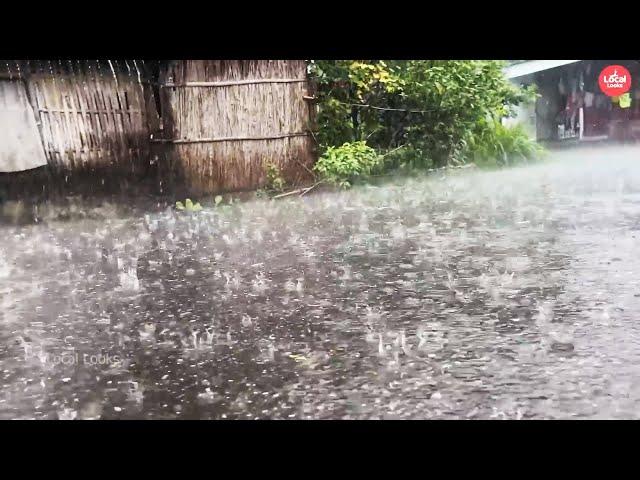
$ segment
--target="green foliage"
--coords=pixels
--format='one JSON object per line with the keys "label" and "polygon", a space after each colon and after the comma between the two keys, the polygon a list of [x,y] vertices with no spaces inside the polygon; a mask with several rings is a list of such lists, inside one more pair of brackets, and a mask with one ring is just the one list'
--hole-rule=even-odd
{"label": "green foliage", "polygon": [[383,171],[404,170],[410,171],[415,169],[420,170],[426,170],[434,167],[434,163],[430,156],[430,152],[422,150],[419,146],[415,147],[409,145],[405,145],[390,151],[384,155]]}
{"label": "green foliage", "polygon": [[406,127],[405,142],[415,146],[421,146],[423,151],[429,151],[437,167],[450,163],[464,163],[468,138],[483,134],[488,119],[497,119],[512,114],[512,107],[524,99],[524,95],[502,75],[502,63],[494,61],[431,61],[427,62],[409,61],[404,70],[404,75],[407,79],[404,91],[407,108],[428,110],[424,114],[416,115]]}
{"label": "green foliage", "polygon": [[320,105],[317,120],[319,129],[318,140],[322,146],[337,146],[347,142],[365,139],[379,127],[378,113],[374,110],[365,110],[351,104],[366,104],[378,102],[380,98],[399,92],[403,83],[396,73],[396,68],[382,61],[322,60],[311,63],[311,71],[318,85],[318,98]]}
{"label": "green foliage", "polygon": [[280,170],[276,165],[272,163],[268,163],[266,166],[266,183],[265,188],[267,192],[274,193],[280,193],[285,189],[286,183],[281,174]]}
{"label": "green foliage", "polygon": [[314,168],[325,179],[329,182],[345,187],[349,187],[357,177],[364,175],[368,175],[380,162],[380,157],[373,148],[367,146],[363,140],[357,142],[345,143],[339,147],[328,147],[317,163]]}
{"label": "green foliage", "polygon": [[[472,147],[494,134],[504,134],[495,129],[494,125],[500,118],[512,115],[515,106],[535,95],[533,91],[521,89],[508,81],[502,73],[504,62],[494,61],[441,60],[381,61],[375,60],[357,61],[314,61],[311,68],[318,85],[319,110],[317,115],[319,130],[318,139],[323,149],[349,142],[365,140],[367,144],[378,151],[391,151],[401,146],[406,147],[390,156],[384,164],[389,168],[402,165],[420,168],[467,162],[475,156]],[[503,148],[522,148],[519,142],[509,143],[504,139]]]}
{"label": "green foliage", "polygon": [[176,203],[176,208],[179,210],[183,211],[194,212],[202,210],[200,203],[193,203],[192,200],[187,198],[184,204],[182,202],[178,201]]}
{"label": "green foliage", "polygon": [[470,154],[475,162],[480,165],[487,166],[493,165],[500,166],[511,166],[520,163],[526,163],[539,157],[544,153],[544,149],[526,133],[522,126],[506,126],[499,122],[494,122],[490,127],[483,130],[482,134],[471,138],[469,146]]}
{"label": "green foliage", "polygon": [[268,163],[265,165],[266,177],[266,181],[264,187],[257,190],[256,194],[258,198],[269,198],[284,191],[286,187],[286,182],[282,176],[279,167],[272,163]]}

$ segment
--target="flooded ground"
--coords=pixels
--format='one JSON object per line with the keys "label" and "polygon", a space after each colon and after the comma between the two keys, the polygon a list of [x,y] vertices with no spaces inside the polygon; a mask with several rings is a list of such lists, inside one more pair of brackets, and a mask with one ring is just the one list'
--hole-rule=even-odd
{"label": "flooded ground", "polygon": [[640,150],[629,148],[557,153],[551,163],[496,172],[459,172],[279,201],[257,201],[187,213],[170,210],[126,211],[107,205],[80,219],[50,220],[27,226],[0,226],[0,419],[164,419],[429,419],[640,418]]}

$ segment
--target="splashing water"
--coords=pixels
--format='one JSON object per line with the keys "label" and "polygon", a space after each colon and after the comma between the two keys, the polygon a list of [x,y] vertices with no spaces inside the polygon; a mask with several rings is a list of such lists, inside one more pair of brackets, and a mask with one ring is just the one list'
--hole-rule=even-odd
{"label": "splashing water", "polygon": [[632,149],[556,153],[557,162],[495,172],[465,172],[401,179],[387,184],[271,202],[252,201],[226,209],[206,207],[195,215],[179,215],[170,209],[133,205],[128,209],[107,207],[95,218],[80,204],[66,221],[59,220],[54,208],[40,225],[1,226],[3,243],[0,249],[0,337],[0,418],[638,418],[640,391],[633,380],[640,353],[636,319],[640,309],[639,251],[640,171]]}

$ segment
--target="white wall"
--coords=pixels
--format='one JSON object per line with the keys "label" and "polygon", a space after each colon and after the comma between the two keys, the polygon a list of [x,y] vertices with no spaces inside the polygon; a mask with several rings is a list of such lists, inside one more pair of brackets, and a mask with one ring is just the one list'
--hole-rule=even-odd
{"label": "white wall", "polygon": [[[515,117],[508,118],[504,118],[502,122],[503,124],[508,126],[517,125],[521,125],[531,138],[536,139],[537,137],[537,125],[536,127],[537,118],[535,110],[535,101],[524,103],[518,106],[516,110],[517,113]],[[527,75],[511,81],[518,85],[529,85],[534,82],[533,75]]]}
{"label": "white wall", "polygon": [[521,125],[531,138],[536,139],[536,123],[535,102],[524,104],[522,104],[517,107],[517,116],[503,119],[503,124],[508,126],[517,125]]}

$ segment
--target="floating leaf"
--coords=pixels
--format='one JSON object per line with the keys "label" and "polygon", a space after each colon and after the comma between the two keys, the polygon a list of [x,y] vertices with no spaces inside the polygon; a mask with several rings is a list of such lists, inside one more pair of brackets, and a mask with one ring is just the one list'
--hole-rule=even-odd
{"label": "floating leaf", "polygon": [[223,200],[223,197],[221,195],[217,195],[214,200],[216,205],[220,204]]}
{"label": "floating leaf", "polygon": [[185,210],[185,207],[183,203],[179,201],[177,201],[176,204],[176,208],[179,210]]}

